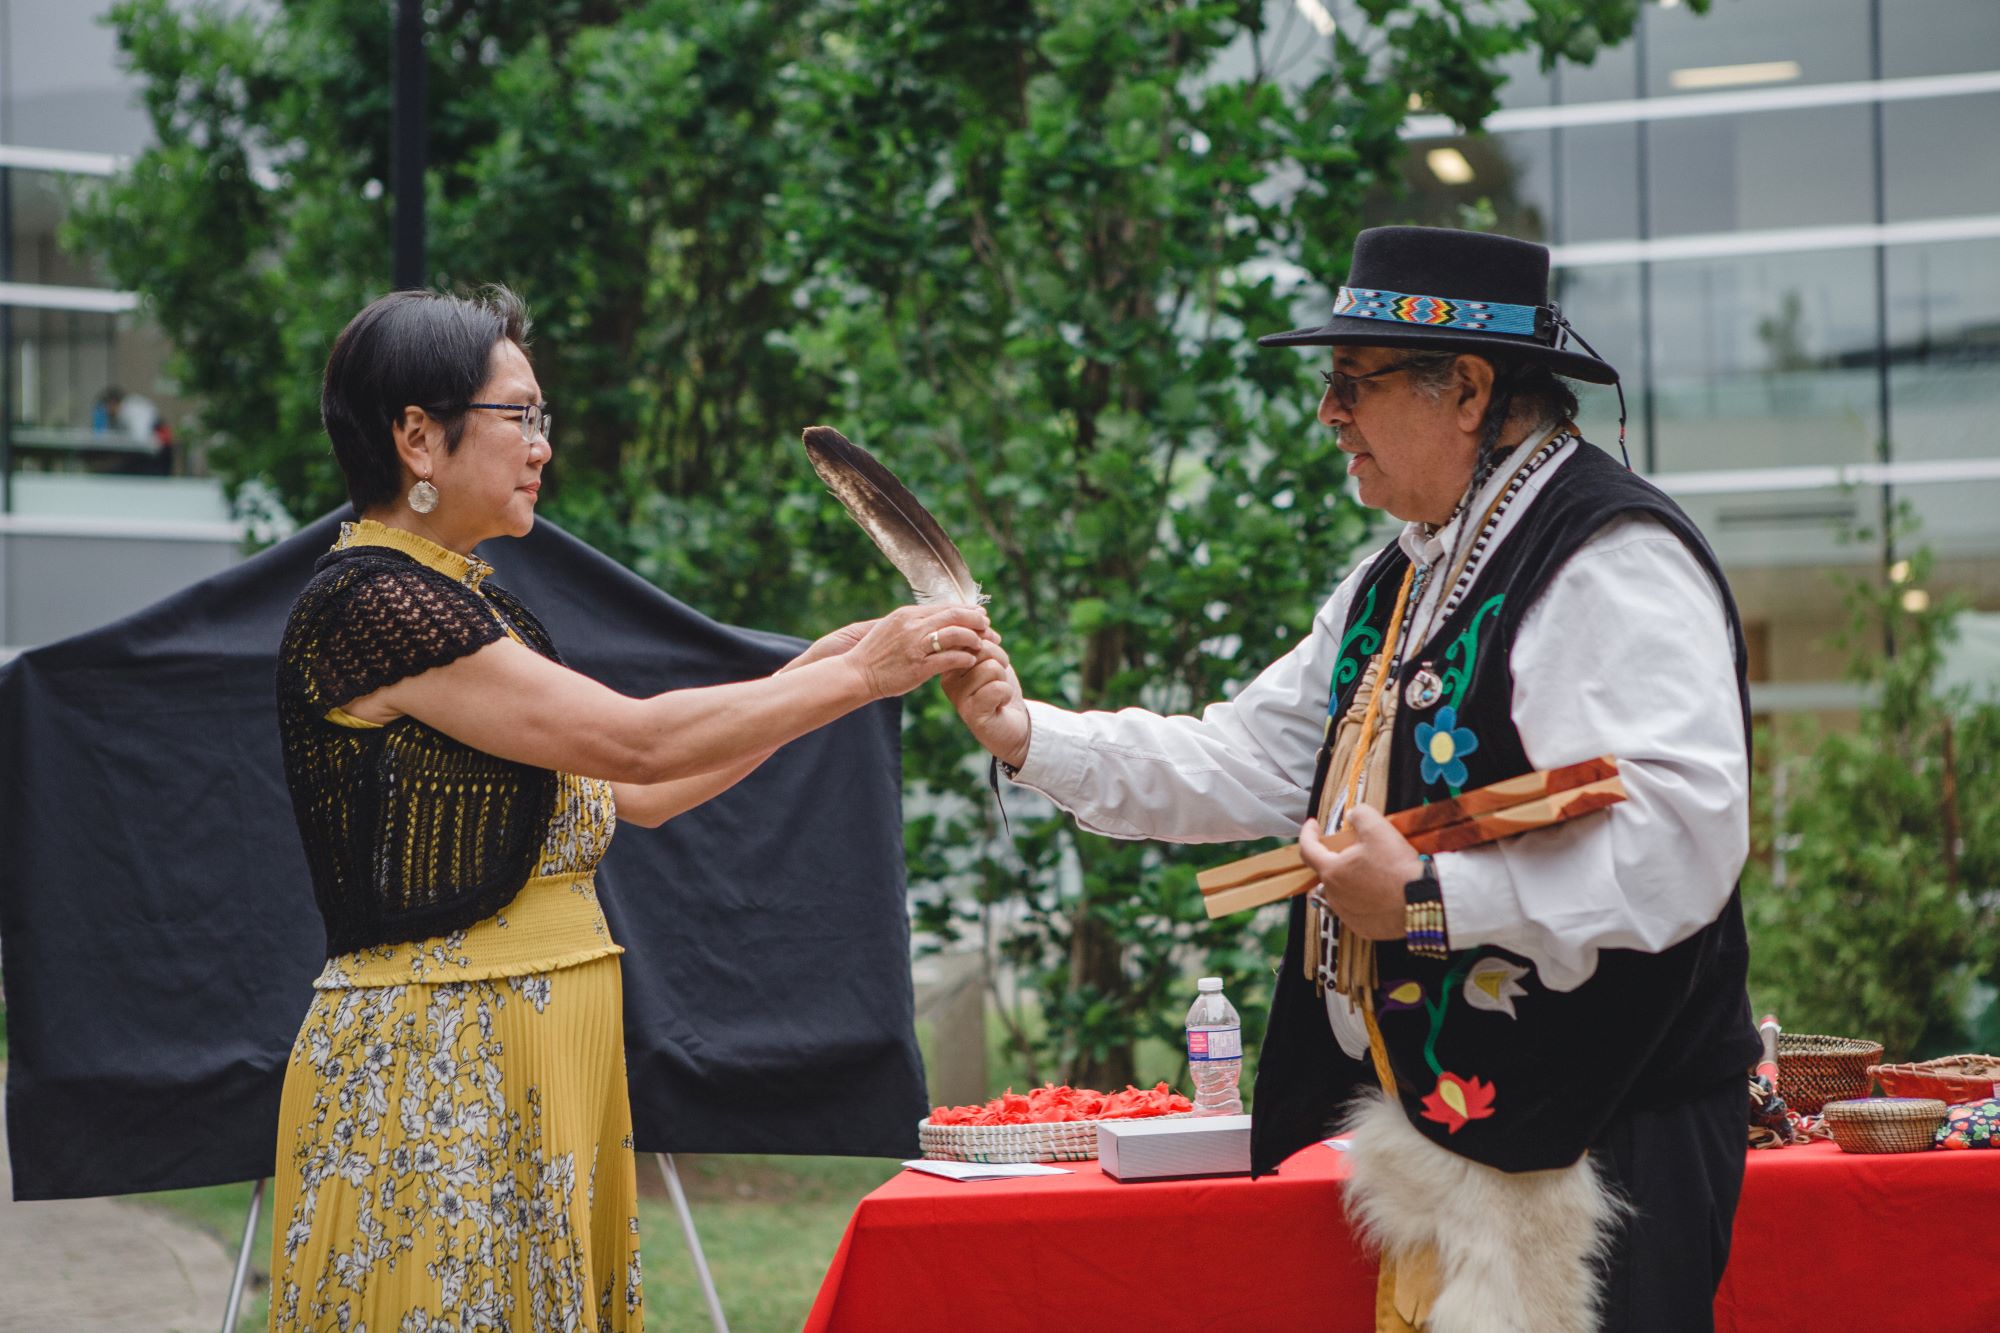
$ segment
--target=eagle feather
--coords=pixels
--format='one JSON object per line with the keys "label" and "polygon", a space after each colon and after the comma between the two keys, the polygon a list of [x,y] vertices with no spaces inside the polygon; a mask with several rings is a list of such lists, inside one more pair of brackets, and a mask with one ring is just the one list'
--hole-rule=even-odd
{"label": "eagle feather", "polygon": [[980,605],[986,600],[958,549],[942,527],[895,476],[873,456],[828,426],[809,426],[801,435],[811,464],[833,494],[909,582],[920,604],[949,603]]}

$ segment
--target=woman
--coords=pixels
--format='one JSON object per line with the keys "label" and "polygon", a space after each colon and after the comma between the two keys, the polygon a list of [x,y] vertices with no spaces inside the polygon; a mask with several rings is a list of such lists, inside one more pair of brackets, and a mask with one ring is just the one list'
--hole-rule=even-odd
{"label": "woman", "polygon": [[617,820],[655,826],[729,788],[782,745],[858,707],[976,662],[991,630],[976,608],[912,607],[827,635],[771,678],[630,699],[564,667],[535,616],[489,580],[477,543],[530,530],[549,447],[549,413],[525,349],[528,324],[518,299],[499,289],[477,300],[406,291],[372,303],[339,335],[324,376],[322,415],[357,513],[296,602],[280,654],[279,705],[288,779],[330,952],[288,1066],[280,1117],[272,1274],[272,1328],[627,1330],[642,1327],[633,1152],[622,1039],[619,964],[591,883]]}

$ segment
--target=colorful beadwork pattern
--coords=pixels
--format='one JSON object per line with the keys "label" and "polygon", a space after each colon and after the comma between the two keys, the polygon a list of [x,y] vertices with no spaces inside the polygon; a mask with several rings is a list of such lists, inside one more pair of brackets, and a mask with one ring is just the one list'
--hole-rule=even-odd
{"label": "colorful beadwork pattern", "polygon": [[1405,943],[1410,952],[1418,957],[1442,960],[1449,956],[1444,907],[1441,900],[1406,903]]}
{"label": "colorful beadwork pattern", "polygon": [[1368,318],[1428,326],[1444,327],[1532,337],[1536,336],[1538,307],[1532,306],[1399,293],[1383,290],[1350,288],[1340,287],[1333,311],[1335,317]]}

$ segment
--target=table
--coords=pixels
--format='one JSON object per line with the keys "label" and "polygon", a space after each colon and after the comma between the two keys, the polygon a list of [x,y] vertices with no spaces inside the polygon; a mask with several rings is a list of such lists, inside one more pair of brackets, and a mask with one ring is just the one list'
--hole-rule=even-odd
{"label": "table", "polygon": [[[1045,1330],[1214,1330],[1218,1333],[1369,1333],[1375,1266],[1357,1252],[1338,1204],[1343,1158],[1332,1148],[1314,1144],[1267,1178],[1120,1184],[1085,1162],[1063,1177],[958,1183],[906,1171],[864,1198],[850,1221],[806,1325],[808,1333],[895,1333],[899,1330],[1012,1333]],[[1973,1329],[2000,1326],[2000,1250],[1990,1230],[2000,1211],[2000,1150],[1852,1156],[1825,1142],[1750,1154],[1728,1272],[1715,1306],[1722,1333],[1816,1330]]]}

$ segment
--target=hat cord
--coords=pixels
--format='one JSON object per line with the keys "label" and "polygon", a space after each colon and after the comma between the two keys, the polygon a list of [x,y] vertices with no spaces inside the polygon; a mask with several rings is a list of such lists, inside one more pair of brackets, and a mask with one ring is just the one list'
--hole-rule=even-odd
{"label": "hat cord", "polygon": [[[1562,312],[1559,304],[1551,301],[1548,307],[1552,322],[1560,332],[1555,350],[1562,350],[1571,336],[1594,358],[1608,366],[1608,362],[1573,326]],[[1626,444],[1627,428],[1627,410],[1621,382],[1614,371],[1613,384],[1618,396],[1619,405],[1618,440],[1622,459],[1627,470],[1631,471],[1631,464]]]}

